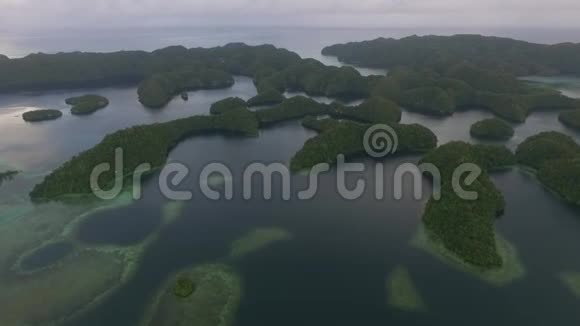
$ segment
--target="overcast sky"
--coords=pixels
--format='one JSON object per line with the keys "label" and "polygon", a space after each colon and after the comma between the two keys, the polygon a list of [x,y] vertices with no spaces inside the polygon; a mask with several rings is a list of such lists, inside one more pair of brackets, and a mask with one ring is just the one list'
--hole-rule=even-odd
{"label": "overcast sky", "polygon": [[356,26],[366,27],[449,26],[502,26],[580,28],[580,0],[381,0],[177,0],[0,0],[0,29],[42,29],[75,26],[91,28],[109,26],[206,25],[281,25],[351,27]]}

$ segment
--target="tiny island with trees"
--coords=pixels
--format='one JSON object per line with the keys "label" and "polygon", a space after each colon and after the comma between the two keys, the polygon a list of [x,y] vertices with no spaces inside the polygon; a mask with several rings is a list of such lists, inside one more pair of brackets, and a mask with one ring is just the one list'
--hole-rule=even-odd
{"label": "tiny island with trees", "polygon": [[502,141],[511,139],[514,135],[515,132],[512,126],[508,123],[500,119],[494,118],[490,118],[492,119],[487,119],[477,122],[471,126],[470,133],[473,137],[485,140]]}
{"label": "tiny island with trees", "polygon": [[60,110],[50,109],[42,109],[40,110],[36,110],[30,111],[23,113],[22,117],[24,121],[29,122],[37,122],[50,120],[54,120],[59,118],[63,115],[61,111]]}
{"label": "tiny island with trees", "polygon": [[70,112],[74,115],[86,115],[91,114],[100,109],[107,107],[109,104],[109,100],[105,97],[98,95],[90,94],[81,96],[69,98],[65,100],[66,104],[71,105],[72,107]]}

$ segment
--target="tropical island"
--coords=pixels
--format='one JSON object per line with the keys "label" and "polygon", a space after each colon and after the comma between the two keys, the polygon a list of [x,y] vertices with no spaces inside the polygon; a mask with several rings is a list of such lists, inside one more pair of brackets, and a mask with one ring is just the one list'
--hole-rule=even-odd
{"label": "tropical island", "polygon": [[516,153],[517,160],[521,164],[532,168],[536,173],[539,181],[571,204],[580,205],[580,146],[571,137],[558,132],[544,132],[537,135],[530,137],[518,146]]}
{"label": "tropical island", "polygon": [[[339,154],[351,157],[366,155],[364,144],[364,136],[367,131],[372,125],[349,121],[342,121],[330,119],[319,121],[309,118],[303,122],[308,128],[316,130],[321,133],[317,136],[308,140],[300,151],[295,154],[291,160],[290,167],[292,171],[299,171],[311,168],[317,164],[322,163],[334,164]],[[394,123],[390,125],[398,135],[399,141],[397,154],[409,154],[426,152],[436,147],[437,143],[437,137],[428,129],[418,124],[408,125]]]}
{"label": "tropical island", "polygon": [[241,278],[232,267],[224,265],[203,265],[182,271],[177,275],[171,278],[159,291],[154,301],[149,308],[146,316],[141,324],[145,326],[152,325],[188,325],[229,326],[233,324],[242,293],[242,283]]}
{"label": "tropical island", "polygon": [[244,108],[244,109],[248,107],[248,104],[243,99],[236,97],[231,97],[216,102],[211,105],[210,109],[210,113],[214,115],[225,113],[232,110],[237,109]]}
{"label": "tropical island", "polygon": [[572,111],[562,112],[559,116],[559,121],[566,126],[573,129],[580,131],[580,110],[574,110],[576,111]]}
{"label": "tropical island", "polygon": [[31,122],[37,122],[41,121],[54,120],[59,118],[62,117],[62,113],[60,110],[48,109],[42,109],[40,110],[36,110],[30,111],[23,113],[22,117],[24,121]]}
{"label": "tropical island", "polygon": [[[516,161],[513,153],[504,147],[488,145],[473,145],[463,142],[452,142],[441,146],[426,155],[420,162],[433,164],[440,170],[442,183],[440,200],[432,199],[428,202],[423,217],[423,221],[428,234],[435,242],[439,242],[450,252],[462,261],[479,268],[489,269],[500,268],[504,263],[498,250],[494,228],[495,219],[503,213],[505,205],[503,194],[494,186],[486,171],[514,165]],[[475,191],[478,195],[477,200],[465,200],[458,195],[452,185],[452,177],[455,169],[464,163],[473,163],[483,169],[483,173],[470,185],[462,185],[466,191]]]}
{"label": "tropical island", "polygon": [[[212,116],[194,116],[163,123],[149,125],[137,126],[118,131],[105,137],[102,141],[93,148],[79,154],[55,170],[45,178],[43,182],[35,186],[29,196],[35,201],[50,200],[55,200],[70,194],[83,194],[90,195],[92,190],[88,181],[93,168],[102,163],[108,163],[115,167],[115,150],[121,147],[124,151],[124,164],[122,174],[126,177],[132,176],[140,165],[147,163],[154,169],[162,167],[165,163],[170,150],[179,143],[182,139],[196,135],[220,132],[237,134],[245,136],[258,136],[258,122],[254,114],[246,109],[236,109],[220,115]],[[115,180],[115,171],[111,170],[100,176],[101,188],[111,187]]]}
{"label": "tropical island", "polygon": [[355,107],[350,107],[338,104],[333,105],[334,109],[331,113],[334,117],[339,118],[348,119],[365,123],[396,123],[401,122],[402,112],[399,106],[394,102],[386,98],[374,96],[369,98],[359,105]]}
{"label": "tropical island", "polygon": [[500,119],[493,118],[491,119],[487,119],[477,122],[471,126],[470,130],[470,134],[475,138],[486,140],[502,141],[511,139],[514,135],[515,132],[512,126],[508,123]]}
{"label": "tropical island", "polygon": [[285,98],[281,92],[275,89],[271,88],[272,89],[266,89],[261,92],[257,95],[248,100],[248,105],[251,107],[262,106],[275,105],[283,102]]}
{"label": "tropical island", "polygon": [[186,91],[192,91],[206,89],[218,89],[230,87],[234,85],[234,78],[229,74],[221,70],[202,68],[183,71],[179,71],[155,74],[141,82],[138,89],[139,100],[144,106],[152,108],[160,108],[164,106],[176,96]]}
{"label": "tropical island", "polygon": [[91,94],[87,95],[82,96],[69,98],[65,100],[66,104],[71,105],[72,107],[70,112],[74,115],[87,115],[92,113],[109,105],[109,100],[105,97],[98,95]]}
{"label": "tropical island", "polygon": [[[580,46],[568,44],[548,45],[535,44],[502,38],[473,35],[406,37],[398,40],[382,38],[370,41],[334,45],[324,49],[322,54],[336,56],[340,61],[361,66],[389,69],[388,83],[382,80],[375,84],[371,83],[371,93],[387,94],[389,98],[398,101],[401,106],[415,111],[436,115],[450,115],[458,109],[473,108],[484,108],[505,119],[515,122],[523,122],[533,110],[559,110],[580,108],[578,100],[569,98],[555,91],[527,84],[521,81],[517,77],[532,75],[580,74],[580,65],[556,58],[571,58],[580,54]],[[472,51],[475,46],[479,51]],[[497,59],[489,60],[492,56]]]}

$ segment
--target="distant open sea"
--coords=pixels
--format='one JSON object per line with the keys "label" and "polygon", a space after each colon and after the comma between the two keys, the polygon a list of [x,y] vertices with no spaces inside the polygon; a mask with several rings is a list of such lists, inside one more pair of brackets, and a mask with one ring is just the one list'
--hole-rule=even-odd
{"label": "distant open sea", "polygon": [[305,57],[310,57],[325,61],[320,54],[321,49],[325,46],[337,43],[366,40],[382,37],[399,38],[415,34],[420,35],[434,34],[439,35],[448,35],[470,33],[508,37],[541,43],[580,42],[580,29],[534,28],[479,28],[475,29],[453,28],[349,28],[283,27],[237,27],[182,27],[162,28],[90,29],[31,31],[0,30],[0,53],[12,58],[21,57],[38,52],[50,53],[75,51],[108,52],[122,50],[153,50],[172,45],[183,45],[187,47],[210,47],[223,45],[230,42],[244,42],[251,45],[268,43],[294,51]]}

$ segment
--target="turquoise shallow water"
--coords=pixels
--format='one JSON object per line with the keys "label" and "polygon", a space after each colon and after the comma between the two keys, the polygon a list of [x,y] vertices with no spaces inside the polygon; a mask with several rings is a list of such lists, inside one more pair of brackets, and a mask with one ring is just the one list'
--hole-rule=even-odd
{"label": "turquoise shallow water", "polygon": [[[258,138],[245,139],[220,136],[196,137],[183,142],[169,154],[171,160],[185,163],[192,172],[182,188],[194,189],[194,199],[179,210],[175,220],[165,225],[162,218],[166,200],[160,195],[155,177],[146,183],[143,200],[108,210],[97,211],[79,223],[72,233],[59,233],[88,248],[131,248],[147,243],[133,275],[109,296],[70,325],[137,325],[159,286],[174,272],[191,265],[218,261],[228,254],[232,241],[256,228],[277,227],[286,229],[294,235],[294,240],[275,244],[236,263],[244,282],[244,292],[237,317],[238,325],[437,325],[441,324],[504,325],[573,325],[580,324],[579,301],[557,278],[562,271],[580,271],[576,248],[580,246],[580,211],[563,203],[526,173],[516,169],[493,175],[493,180],[507,199],[506,213],[497,223],[497,230],[517,248],[526,270],[526,277],[499,289],[449,266],[409,244],[418,227],[426,199],[413,200],[410,182],[406,182],[403,200],[392,200],[392,190],[387,190],[386,199],[377,201],[369,190],[359,201],[345,201],[334,191],[336,179],[331,173],[322,177],[319,194],[311,201],[283,201],[275,187],[273,200],[242,200],[239,188],[233,201],[208,201],[196,189],[196,175],[206,163],[225,162],[233,171],[235,184],[241,182],[241,171],[251,162],[287,162],[314,133],[303,128],[299,122],[289,122],[263,130]],[[22,219],[34,208],[27,200],[27,192],[47,173],[72,156],[98,143],[105,134],[133,125],[167,121],[195,114],[207,114],[211,103],[227,96],[251,97],[257,93],[250,79],[239,77],[231,89],[191,93],[188,103],[177,98],[162,110],[148,110],[137,103],[136,88],[117,88],[0,95],[0,165],[23,170],[15,179],[0,186],[1,230],[12,227],[11,221]],[[424,313],[401,312],[388,306],[384,280],[399,264],[407,267],[428,308]],[[441,144],[453,140],[475,141],[469,135],[469,125],[492,114],[481,111],[466,111],[442,120],[404,111],[402,123],[421,123],[435,132]],[[512,149],[527,137],[545,130],[560,130],[580,141],[580,134],[561,126],[555,113],[533,113],[524,124],[516,125],[516,136],[506,144]],[[96,92],[109,98],[112,105],[88,117],[76,117],[69,114],[63,99],[87,92]],[[267,32],[268,37],[255,36],[253,42],[266,42],[275,39],[302,46],[301,55],[317,57],[322,44],[321,35],[298,39],[290,32],[285,40]],[[60,120],[31,124],[23,122],[20,115],[30,107],[61,109],[66,114]],[[201,40],[176,36],[149,40],[152,48],[169,42],[195,44],[224,43],[239,34],[216,34]],[[580,93],[580,81],[568,78],[536,80],[551,85],[572,96]],[[384,162],[387,177],[403,162],[417,162],[418,156],[390,158]],[[363,34],[358,30],[324,39],[330,43]],[[33,212],[38,220],[46,216],[45,228],[59,220],[42,212]],[[294,190],[303,188],[307,179],[297,175],[292,178]],[[374,162],[366,161],[368,169],[361,176],[371,184]],[[100,46],[115,47],[123,37]],[[254,180],[256,194],[261,194],[261,186]],[[28,236],[21,228],[13,232]],[[366,73],[385,73],[365,69]],[[322,58],[329,64],[333,58]],[[69,207],[70,212],[81,208]]]}

